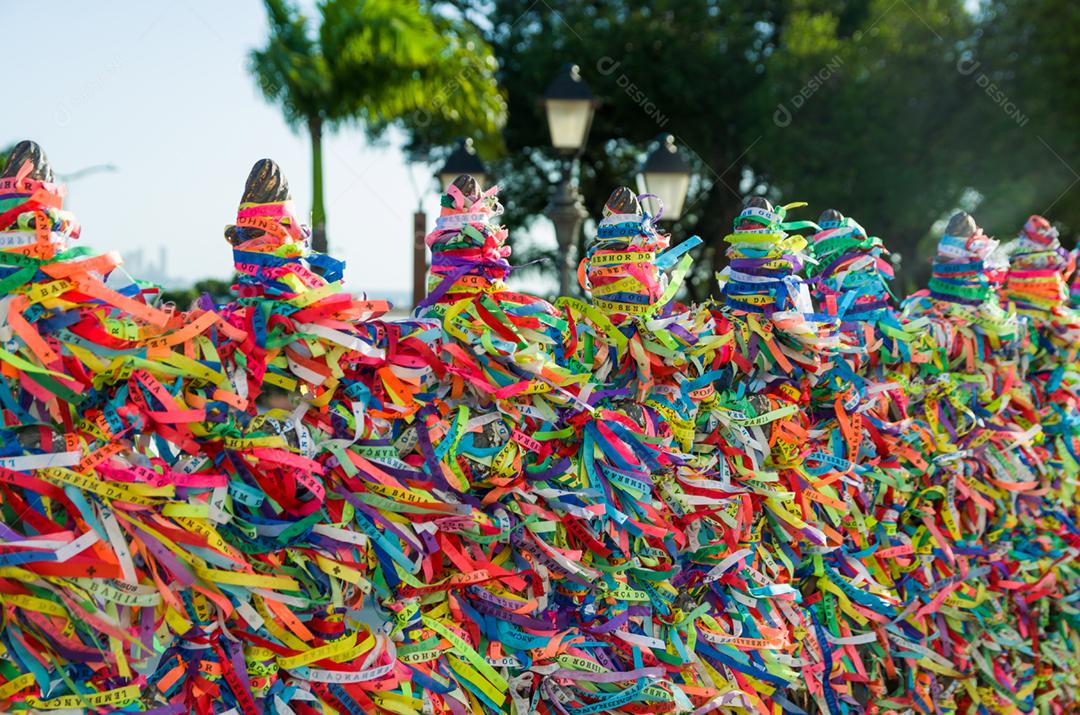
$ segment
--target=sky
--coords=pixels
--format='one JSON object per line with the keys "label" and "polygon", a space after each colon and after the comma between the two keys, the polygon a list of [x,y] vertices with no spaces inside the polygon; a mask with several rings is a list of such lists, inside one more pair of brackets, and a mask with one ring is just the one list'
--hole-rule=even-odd
{"label": "sky", "polygon": [[[42,144],[58,174],[68,174],[92,165],[113,164],[117,171],[95,173],[69,182],[68,206],[84,225],[81,241],[99,250],[114,250],[133,258],[140,249],[156,263],[160,246],[167,247],[167,273],[184,285],[202,277],[228,277],[233,263],[222,229],[233,221],[248,171],[260,157],[275,158],[287,175],[297,207],[306,217],[310,211],[310,146],[306,135],[291,131],[278,108],[264,101],[247,69],[248,52],[265,41],[266,16],[260,0],[162,0],[102,2],[38,0],[29,4],[0,0],[0,26],[5,26],[5,54],[9,59],[9,105],[0,122],[0,146],[31,138]],[[420,199],[400,150],[400,136],[373,148],[358,130],[344,130],[324,139],[324,170],[330,253],[347,261],[346,289],[378,298],[410,295],[412,217]],[[411,170],[431,223],[439,205],[431,167],[421,166]]]}

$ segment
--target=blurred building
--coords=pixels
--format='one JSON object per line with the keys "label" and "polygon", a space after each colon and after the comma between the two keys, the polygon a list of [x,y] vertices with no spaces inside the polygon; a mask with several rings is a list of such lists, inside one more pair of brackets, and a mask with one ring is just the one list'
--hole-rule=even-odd
{"label": "blurred building", "polygon": [[148,281],[161,286],[166,289],[173,289],[185,287],[188,281],[169,274],[168,267],[169,266],[167,249],[164,245],[157,249],[157,255],[155,260],[152,249],[141,248],[129,251],[125,251],[123,267],[129,275],[141,281]]}

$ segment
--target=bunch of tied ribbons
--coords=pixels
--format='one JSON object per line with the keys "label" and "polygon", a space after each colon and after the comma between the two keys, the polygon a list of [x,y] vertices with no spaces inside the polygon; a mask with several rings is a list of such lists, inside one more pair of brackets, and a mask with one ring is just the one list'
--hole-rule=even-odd
{"label": "bunch of tied ribbons", "polygon": [[[842,541],[831,513],[843,503],[834,479],[817,479],[826,470],[811,471],[825,455],[815,447],[809,398],[837,338],[829,318],[814,312],[807,284],[799,277],[806,241],[800,236],[788,236],[784,230],[814,226],[810,223],[782,224],[787,207],[774,212],[765,201],[749,204],[735,221],[735,231],[728,238],[731,267],[720,276],[722,301],[713,314],[737,338],[729,362],[720,355],[706,374],[715,394],[697,410],[694,451],[700,455],[677,473],[688,494],[688,539],[693,546],[684,557],[684,576],[692,597],[709,605],[698,631],[705,645],[701,657],[734,681],[742,706],[764,712],[780,707],[795,713],[803,710],[795,701],[805,698],[822,706],[838,703],[825,665],[832,651],[803,602],[807,579],[803,564]],[[706,495],[721,499],[716,506],[701,498]]]}
{"label": "bunch of tied ribbons", "polygon": [[1014,303],[1018,310],[1026,312],[1049,312],[1063,303],[1067,296],[1068,287],[1065,283],[1063,273],[1066,266],[1066,253],[1059,243],[1057,230],[1042,216],[1034,215],[1027,220],[1018,238],[1007,247],[1009,266],[1004,290],[1006,298]]}
{"label": "bunch of tied ribbons", "polygon": [[434,230],[424,239],[432,254],[428,283],[428,296],[422,305],[437,306],[457,298],[454,293],[475,294],[505,288],[504,279],[510,274],[511,268],[508,259],[512,250],[506,243],[508,235],[506,228],[492,222],[503,212],[497,198],[497,187],[493,187],[485,192],[472,177],[464,177],[449,186],[441,201],[442,207]]}
{"label": "bunch of tied ribbons", "polygon": [[1075,258],[1068,255],[1060,245],[1057,232],[1042,216],[1030,216],[1017,239],[1008,246],[1010,266],[1003,298],[1025,316],[1029,332],[1028,349],[1029,384],[1035,389],[1040,411],[1039,421],[1058,453],[1050,462],[1072,476],[1076,471],[1076,446],[1074,440],[1079,426],[1073,416],[1077,403],[1077,376],[1075,366],[1080,355],[1080,314],[1068,304],[1069,290],[1066,276],[1076,267],[1070,264]]}
{"label": "bunch of tied ribbons", "polygon": [[1075,248],[1069,255],[1068,263],[1069,301],[1070,306],[1076,309],[1080,309],[1080,267],[1080,248]]}
{"label": "bunch of tied ribbons", "polygon": [[[387,499],[375,489],[362,496],[358,469],[390,478],[348,446],[360,443],[386,457],[384,446],[422,384],[422,360],[431,350],[410,335],[410,323],[380,333],[363,320],[379,307],[331,289],[297,255],[286,191],[276,199],[246,197],[237,226],[230,229],[241,270],[254,264],[282,269],[244,282],[245,299],[218,312],[168,313],[146,305],[136,284],[113,291],[115,258],[69,251],[17,261],[34,269],[10,295],[4,361],[5,450],[2,501],[5,546],[1,596],[6,607],[2,699],[17,708],[79,708],[99,712],[121,708],[173,713],[236,710],[249,714],[289,706],[293,712],[327,712],[344,701],[375,709],[361,686],[390,688],[402,674],[389,640],[355,619],[369,590],[367,499]],[[25,225],[25,211],[58,204],[59,194],[41,178],[21,176],[5,199]],[[54,247],[64,245],[66,223],[53,222],[40,232]],[[383,359],[381,340],[397,347],[393,359]],[[257,165],[254,178],[274,173]],[[18,241],[19,230],[2,234]]]}
{"label": "bunch of tied ribbons", "polygon": [[996,240],[986,235],[965,212],[960,212],[952,217],[938,245],[928,290],[913,293],[903,304],[903,315],[911,321],[909,328],[924,333],[931,341],[912,353],[912,363],[933,362],[939,371],[962,365],[965,371],[975,371],[979,361],[989,361],[1006,346],[1018,344],[1019,326],[1015,312],[1003,308],[999,303],[998,290],[1007,272],[1008,263]]}
{"label": "bunch of tied ribbons", "polygon": [[[755,639],[739,647],[740,656],[770,674],[763,684],[744,683],[743,690],[763,688],[779,706],[798,709],[787,690],[798,678],[806,679],[808,696],[821,698],[820,679],[790,668],[820,663],[824,655],[808,611],[802,605],[800,564],[814,551],[838,540],[838,534],[819,516],[818,501],[834,503],[830,488],[806,474],[807,459],[816,452],[811,441],[810,396],[829,351],[836,346],[835,320],[815,313],[807,285],[799,275],[806,259],[806,240],[785,230],[815,226],[810,222],[781,223],[789,206],[773,211],[767,201],[753,199],[735,220],[735,231],[728,236],[730,267],[720,277],[722,299],[716,315],[729,321],[738,344],[731,352],[731,369],[717,362],[712,366],[726,373],[715,385],[717,394],[708,411],[699,411],[698,441],[721,451],[720,474],[728,477],[745,516],[742,528],[726,529],[723,521],[711,529],[712,538],[744,549],[745,560],[735,574],[734,612],[743,614],[731,622],[731,632],[754,634]],[[762,646],[769,633],[782,633],[785,645]],[[731,600],[720,601],[729,614],[734,610]],[[729,502],[728,518],[737,513]]]}
{"label": "bunch of tied ribbons", "polygon": [[[832,443],[825,452],[845,460],[844,464],[869,464],[888,454],[887,444],[881,438],[881,432],[892,433],[895,428],[890,422],[890,412],[901,418],[906,416],[906,406],[895,372],[905,368],[911,356],[913,335],[901,321],[888,286],[893,274],[887,251],[879,238],[871,236],[853,219],[829,208],[819,218],[820,230],[812,236],[811,247],[815,261],[808,266],[815,299],[824,312],[840,321],[840,342],[838,349],[844,359],[834,359],[814,381],[811,391],[811,406],[817,418],[816,431]],[[854,422],[855,429],[869,430],[871,439],[860,444],[857,439],[847,445],[842,437]]]}
{"label": "bunch of tied ribbons", "polygon": [[[371,691],[394,686],[402,676],[391,641],[359,618],[371,604],[364,599],[379,585],[369,578],[370,543],[377,519],[367,501],[386,498],[359,477],[362,468],[377,478],[384,474],[360,450],[389,459],[386,447],[401,427],[396,420],[416,411],[410,395],[426,389],[417,360],[434,361],[427,346],[415,346],[411,326],[391,327],[374,320],[387,304],[356,299],[340,289],[340,264],[306,250],[307,231],[294,218],[287,185],[274,163],[263,160],[251,172],[235,225],[226,229],[239,275],[238,301],[218,311],[239,334],[213,337],[221,377],[235,388],[237,398],[209,406],[197,430],[198,458],[185,469],[197,477],[206,471],[223,474],[229,487],[212,506],[208,521],[191,529],[211,543],[226,546],[237,562],[225,582],[220,598],[189,613],[194,627],[181,633],[164,652],[150,682],[159,698],[211,713],[224,702],[247,714],[286,708],[298,713],[328,712],[328,708],[374,709]],[[217,640],[234,644],[227,660],[214,656]]]}
{"label": "bunch of tied ribbons", "polygon": [[870,235],[853,219],[829,208],[818,220],[820,228],[811,238],[810,251],[815,261],[807,264],[807,276],[814,289],[814,296],[823,312],[839,319],[842,343],[853,347],[844,349],[854,360],[860,353],[876,364],[882,357],[892,363],[910,360],[909,337],[900,324],[889,283],[895,276],[890,256],[881,239]]}
{"label": "bunch of tied ribbons", "polygon": [[805,265],[807,240],[799,234],[787,234],[788,229],[817,228],[812,222],[804,221],[783,223],[787,210],[805,206],[804,202],[773,208],[767,200],[750,201],[734,221],[734,231],[723,239],[730,244],[727,253],[731,264],[717,277],[721,285],[721,292],[727,306],[735,310],[768,316],[794,308],[805,313],[812,312],[808,290],[799,273]]}
{"label": "bunch of tied ribbons", "polygon": [[545,419],[554,420],[555,414],[550,405],[574,401],[578,384],[587,377],[564,365],[566,355],[573,347],[567,345],[568,316],[542,299],[509,290],[503,280],[509,274],[507,229],[492,222],[503,212],[496,195],[497,187],[484,192],[472,177],[462,176],[451,185],[442,199],[442,211],[426,241],[432,252],[432,267],[429,279],[429,295],[421,305],[420,315],[440,320],[447,340],[442,348],[449,372],[454,376],[454,395],[461,396],[463,386],[486,402],[498,402],[522,394]]}
{"label": "bunch of tied ribbons", "polygon": [[643,210],[638,197],[627,187],[616,188],[606,204],[595,241],[589,247],[581,265],[582,285],[592,295],[590,305],[562,297],[559,302],[577,322],[575,361],[588,367],[601,392],[596,399],[643,401],[650,406],[640,416],[648,419],[651,410],[659,412],[653,422],[668,426],[683,450],[690,451],[693,440],[693,415],[710,381],[701,377],[719,353],[725,357],[730,351],[731,336],[707,309],[689,308],[672,300],[693,260],[688,252],[702,242],[694,236],[667,250],[669,238],[657,230],[654,217]]}
{"label": "bunch of tied ribbons", "polygon": [[[852,332],[844,329],[843,360],[836,360],[819,376],[815,377],[807,449],[796,471],[803,483],[795,498],[797,503],[810,496],[812,520],[828,541],[809,550],[799,568],[808,620],[817,639],[807,641],[803,651],[814,665],[807,693],[820,711],[842,712],[849,707],[881,707],[933,711],[932,700],[924,699],[920,672],[950,672],[945,660],[930,652],[909,650],[905,644],[922,642],[903,622],[905,599],[896,582],[895,559],[910,552],[903,537],[897,538],[904,506],[911,492],[911,482],[926,464],[920,454],[929,448],[922,433],[906,415],[906,402],[891,399],[899,391],[889,370],[896,362],[881,363],[865,353],[883,340],[883,334],[874,329]],[[820,278],[816,286],[820,301],[827,305],[855,305],[880,278],[857,276],[832,283]],[[828,261],[830,228],[825,227],[819,255]],[[872,261],[862,261],[856,269],[875,274],[878,269]],[[832,256],[831,265],[844,264],[843,253]],[[883,310],[893,314],[885,292]],[[901,679],[906,681],[896,694],[890,692]],[[825,214],[825,222],[838,220]]]}
{"label": "bunch of tied ribbons", "polygon": [[[697,308],[673,300],[692,239],[672,248],[628,189],[613,194],[581,273],[595,300],[559,299],[554,305],[507,288],[509,248],[495,193],[462,176],[448,192],[434,233],[431,294],[418,319],[380,320],[385,304],[355,298],[341,289],[342,264],[311,252],[276,164],[257,163],[228,236],[234,252],[238,299],[221,307],[204,297],[188,312],[153,307],[154,291],[121,275],[116,259],[64,248],[76,229],[33,146],[0,183],[0,242],[19,250],[0,252],[3,437],[0,478],[0,597],[6,620],[0,639],[0,708],[173,713],[648,713],[1063,712],[1077,694],[1075,565],[1080,540],[1074,497],[1076,362],[1049,344],[1043,322],[1024,332],[995,294],[1002,272],[971,278],[990,287],[981,301],[958,303],[942,293],[915,299],[898,319],[881,284],[883,249],[862,232],[819,234],[815,283],[802,282],[805,242],[767,205],[751,206],[737,219],[722,303]],[[880,362],[867,354],[901,334],[913,338]],[[985,255],[989,240],[973,230],[964,244]]]}
{"label": "bunch of tied ribbons", "polygon": [[[636,196],[629,188],[621,187],[615,190],[605,205],[602,218],[597,227],[597,234],[581,263],[582,285],[591,293],[593,305],[617,320],[622,316],[650,317],[669,304],[676,294],[691,263],[688,251],[701,244],[701,238],[692,237],[669,250],[669,236],[658,231],[655,224],[663,214],[662,201],[651,195]],[[656,215],[650,215],[642,209],[640,202],[650,197],[661,206]],[[665,271],[672,269],[671,280]]]}
{"label": "bunch of tied ribbons", "polygon": [[[925,431],[931,443],[913,493],[907,497],[899,526],[906,524],[912,550],[920,560],[898,584],[909,606],[907,623],[924,637],[924,647],[940,666],[948,663],[954,672],[922,673],[912,696],[925,703],[944,691],[955,704],[978,705],[992,711],[1026,710],[1059,697],[1069,676],[1045,669],[1044,662],[1061,658],[1072,638],[1067,614],[1075,612],[1059,585],[1075,578],[1069,553],[1076,536],[1071,514],[1062,520],[1056,496],[1048,488],[1040,447],[1043,437],[1032,388],[1024,378],[1025,335],[1014,328],[1001,329],[1017,320],[987,293],[979,304],[964,292],[951,300],[926,301],[920,298],[908,306],[913,318],[928,307],[936,321],[950,321],[945,332],[960,337],[945,348],[950,361],[921,363],[907,392],[916,430]],[[989,243],[977,230],[968,233],[976,255],[989,256]],[[938,253],[946,255],[956,247],[955,217]],[[982,268],[983,275],[968,276],[966,282],[993,287],[999,279]],[[1038,618],[1057,620],[1054,629],[1042,629]],[[955,301],[962,308],[952,313],[945,304]],[[975,224],[960,216],[970,229]]]}
{"label": "bunch of tied ribbons", "polygon": [[[5,618],[0,698],[21,708],[108,710],[138,700],[160,654],[159,643],[171,641],[172,624],[189,623],[173,609],[181,609],[180,596],[163,587],[175,578],[165,563],[191,574],[154,535],[170,530],[207,505],[184,499],[189,486],[205,494],[227,485],[222,476],[187,478],[144,453],[151,420],[162,425],[187,447],[191,414],[139,403],[144,388],[162,389],[154,374],[182,374],[193,360],[168,348],[177,333],[194,334],[186,316],[154,309],[143,300],[143,290],[116,270],[118,257],[67,247],[67,240],[78,236],[78,224],[62,208],[63,192],[54,183],[46,160],[38,146],[24,142],[14,148],[2,180],[0,238],[5,291],[3,368],[0,395],[4,407],[2,497],[4,551],[1,581]],[[201,559],[190,567],[214,569]]]}
{"label": "bunch of tied ribbons", "polygon": [[888,418],[892,406],[886,367],[899,361],[898,336],[904,336],[886,282],[893,276],[880,240],[871,237],[854,221],[830,209],[822,215],[811,245],[815,261],[808,267],[814,297],[824,315],[839,321],[840,342],[833,357],[803,381],[801,389],[809,394],[801,441],[788,441],[774,458],[792,492],[788,509],[818,536],[813,542],[788,546],[800,556],[793,574],[801,588],[805,637],[800,645],[808,685],[802,702],[807,709],[829,712],[868,707],[888,693],[887,680],[897,675],[892,663],[881,656],[888,651],[884,625],[896,614],[899,599],[873,556],[882,534],[872,531],[876,518],[888,518],[885,495],[907,478],[907,470],[895,451],[900,431]]}
{"label": "bunch of tied ribbons", "polygon": [[1032,370],[1069,365],[1074,362],[1080,350],[1080,314],[1068,306],[1069,290],[1065,275],[1073,269],[1069,264],[1069,256],[1059,243],[1057,230],[1043,217],[1034,215],[1027,220],[1018,238],[1006,247],[1010,263],[1005,286],[1003,299],[1027,319],[1027,324],[1031,332]]}
{"label": "bunch of tied ribbons", "polygon": [[[608,585],[603,598],[590,599],[586,589],[576,588],[586,606],[582,620],[607,649],[596,653],[599,662],[654,664],[664,670],[660,693],[646,685],[636,707],[613,697],[584,705],[588,711],[664,712],[767,708],[772,692],[798,676],[775,655],[790,643],[777,602],[795,598],[795,589],[760,572],[765,568],[747,546],[754,536],[753,497],[743,485],[734,482],[717,434],[704,441],[716,428],[711,416],[720,399],[713,386],[722,373],[713,364],[727,362],[733,342],[729,322],[715,323],[711,311],[660,304],[643,318],[598,301],[593,301],[618,328],[637,367],[630,367],[619,359],[621,342],[593,352],[593,414],[583,427],[578,498],[602,509],[601,518],[569,528],[571,536]],[[599,265],[637,261],[635,240],[643,243],[652,229],[629,190],[619,188],[609,200],[601,237],[590,250],[586,275],[594,275],[593,258],[611,256]],[[598,316],[579,324],[588,345],[602,345],[609,332],[598,328]],[[640,266],[654,276],[670,265],[661,256]],[[672,340],[686,340],[682,358],[663,348]],[[626,234],[626,242],[609,240],[614,231]],[[641,686],[635,684],[621,692],[624,699]],[[762,600],[747,607],[742,604],[756,597]],[[748,404],[749,421],[758,416]],[[730,444],[731,456],[743,452]]]}
{"label": "bunch of tied ribbons", "polygon": [[734,323],[739,348],[731,358],[749,376],[762,377],[777,374],[792,375],[818,369],[823,354],[836,344],[835,320],[815,313],[808,286],[800,274],[807,260],[805,237],[786,231],[818,227],[810,221],[784,222],[788,209],[806,205],[799,203],[773,208],[767,200],[754,197],[735,219],[733,232],[727,236],[729,265],[718,275],[722,314]]}
{"label": "bunch of tied ribbons", "polygon": [[950,225],[958,224],[965,230],[950,235],[949,228],[939,241],[929,285],[929,294],[936,299],[967,305],[979,306],[994,299],[1002,268],[997,255],[998,242],[983,233],[981,229],[964,222],[956,222],[954,218]]}
{"label": "bunch of tied ribbons", "polygon": [[1066,277],[1074,268],[1073,259],[1060,245],[1057,231],[1042,216],[1030,216],[1018,238],[1008,246],[1010,268],[1003,298],[1025,316],[1029,334],[1027,357],[1027,383],[1031,390],[1045,439],[1037,447],[1037,470],[1054,493],[1057,504],[1074,505],[1076,479],[1080,470],[1080,375],[1077,370],[1077,361],[1080,354],[1080,314],[1068,305],[1069,291]]}

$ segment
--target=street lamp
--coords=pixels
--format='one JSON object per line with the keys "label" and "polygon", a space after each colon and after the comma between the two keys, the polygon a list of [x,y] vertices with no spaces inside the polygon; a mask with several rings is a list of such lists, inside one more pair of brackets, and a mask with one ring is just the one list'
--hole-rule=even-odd
{"label": "street lamp", "polygon": [[447,158],[445,163],[437,173],[442,190],[445,191],[458,176],[465,174],[473,176],[482,188],[487,185],[487,169],[475,150],[472,139],[460,139],[457,146]]}
{"label": "street lamp", "polygon": [[545,211],[554,225],[559,252],[559,295],[569,294],[572,271],[571,249],[587,213],[572,177],[573,161],[583,150],[597,103],[581,75],[577,65],[565,65],[549,86],[543,99],[552,145],[561,154],[559,187]]}
{"label": "street lamp", "polygon": [[664,202],[663,220],[675,221],[681,216],[688,192],[691,174],[690,165],[679,153],[673,136],[669,134],[661,134],[658,138],[658,147],[650,153],[641,169],[640,179],[646,192],[659,196]]}
{"label": "street lamp", "polygon": [[579,67],[572,64],[564,65],[545,93],[544,102],[552,144],[556,149],[572,155],[578,153],[584,145],[589,131],[595,108],[595,100],[588,86],[581,77]]}

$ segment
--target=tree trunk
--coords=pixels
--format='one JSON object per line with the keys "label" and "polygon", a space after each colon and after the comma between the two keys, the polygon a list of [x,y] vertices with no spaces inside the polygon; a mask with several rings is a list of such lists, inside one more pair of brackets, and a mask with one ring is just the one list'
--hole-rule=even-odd
{"label": "tree trunk", "polygon": [[312,228],[312,247],[316,252],[327,253],[328,247],[325,224],[326,218],[324,203],[322,153],[322,118],[315,116],[308,119],[308,124],[311,141],[312,155],[312,190],[313,200],[311,216]]}
{"label": "tree trunk", "polygon": [[742,209],[743,199],[730,188],[739,186],[741,167],[730,170],[721,178],[726,185],[718,179],[710,194],[703,210],[703,226],[696,232],[710,240],[713,249],[711,253],[709,271],[701,291],[706,296],[715,298],[719,297],[719,288],[715,275],[728,265],[726,250],[728,245],[722,240],[730,231],[734,219]]}

